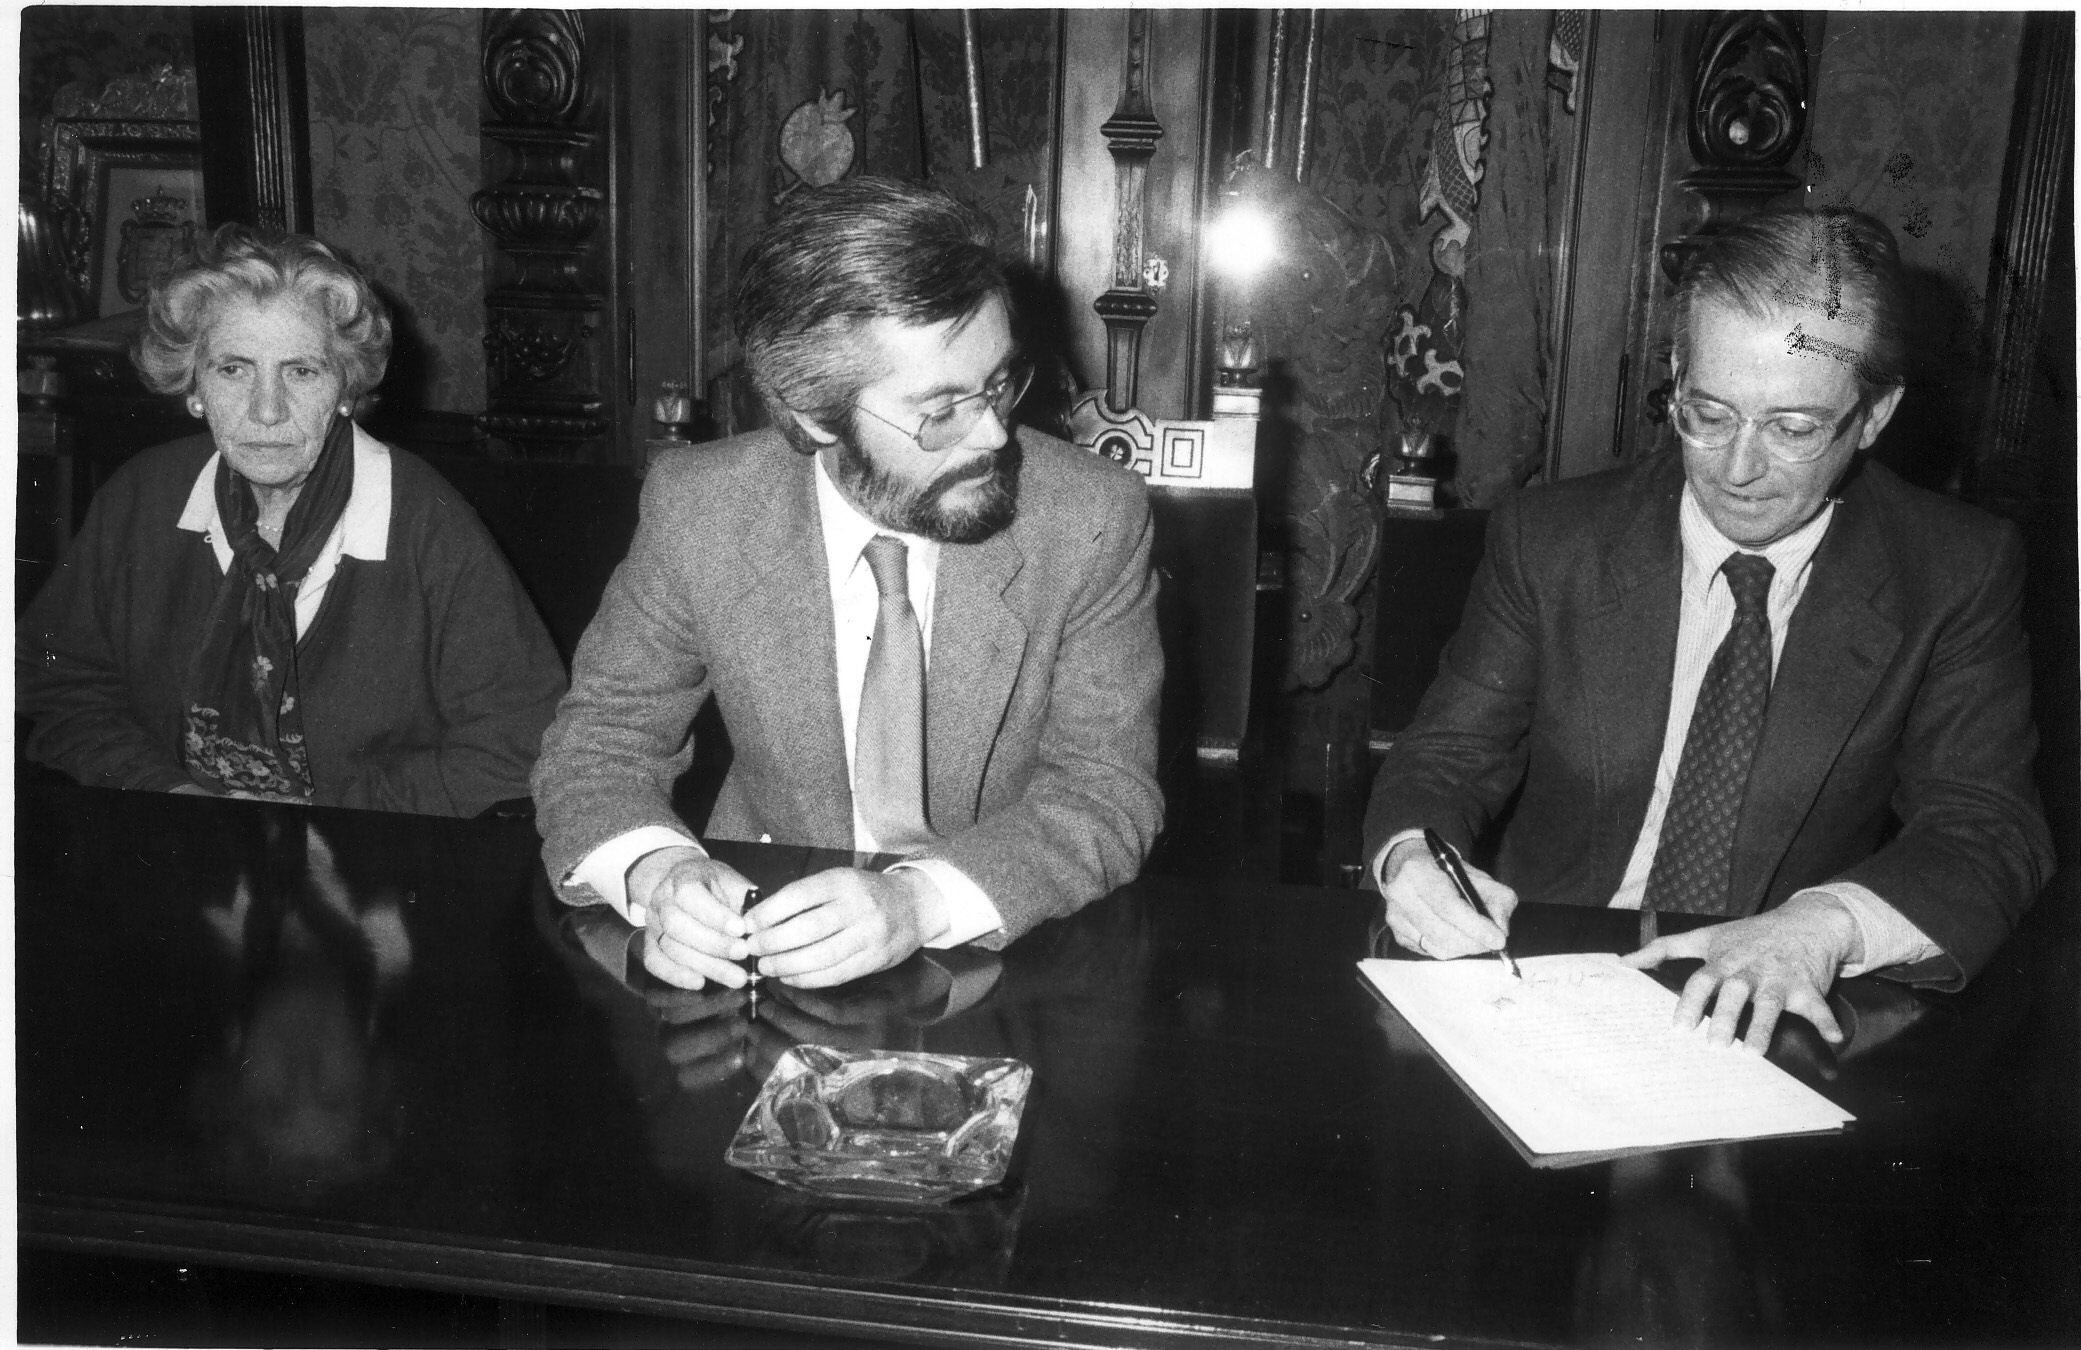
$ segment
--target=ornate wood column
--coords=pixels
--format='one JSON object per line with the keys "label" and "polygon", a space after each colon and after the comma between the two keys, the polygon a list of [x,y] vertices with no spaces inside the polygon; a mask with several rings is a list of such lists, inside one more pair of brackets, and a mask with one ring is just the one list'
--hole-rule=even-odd
{"label": "ornate wood column", "polygon": [[505,174],[501,182],[472,196],[472,213],[496,241],[491,288],[486,298],[487,409],[478,419],[479,431],[535,458],[599,458],[606,449],[613,426],[608,400],[612,345],[605,279],[609,262],[602,224],[609,156],[601,123],[604,100],[594,90],[596,53],[589,49],[586,19],[577,11],[492,10],[482,20],[482,85],[489,116],[481,128]]}
{"label": "ornate wood column", "polygon": [[1151,108],[1147,87],[1148,11],[1139,9],[1129,11],[1125,79],[1115,112],[1099,129],[1116,164],[1113,270],[1111,287],[1095,299],[1094,308],[1107,327],[1108,343],[1106,407],[1122,414],[1137,404],[1140,335],[1159,307],[1144,275],[1144,187],[1148,164],[1165,131]]}

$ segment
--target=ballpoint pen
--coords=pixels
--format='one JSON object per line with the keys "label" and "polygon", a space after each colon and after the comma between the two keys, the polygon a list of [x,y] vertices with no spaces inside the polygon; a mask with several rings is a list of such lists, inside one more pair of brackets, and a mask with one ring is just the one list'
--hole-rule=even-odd
{"label": "ballpoint pen", "polygon": [[[1426,827],[1423,832],[1424,841],[1438,866],[1450,880],[1461,897],[1482,917],[1494,922],[1494,917],[1467,875],[1457,852],[1449,842],[1434,829]],[[1504,946],[1495,952],[1513,977],[1522,978],[1518,965],[1508,950],[1509,935],[1506,930]]]}
{"label": "ballpoint pen", "polygon": [[[747,1017],[756,1021],[758,1011],[759,988],[762,977],[757,968],[757,957],[749,954],[743,959],[742,966],[748,978],[747,987],[749,998],[747,1009]],[[745,894],[740,913],[747,912],[760,901],[760,891],[753,887]]]}

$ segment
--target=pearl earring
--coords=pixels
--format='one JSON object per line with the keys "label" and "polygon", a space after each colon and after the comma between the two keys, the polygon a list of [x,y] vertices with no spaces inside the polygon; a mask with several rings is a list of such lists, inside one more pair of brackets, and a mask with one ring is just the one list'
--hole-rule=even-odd
{"label": "pearl earring", "polygon": [[205,404],[199,397],[192,397],[187,402],[187,408],[193,417],[202,418],[205,414]]}
{"label": "pearl earring", "polygon": [[351,417],[353,412],[353,403],[343,400],[339,405],[338,412],[343,417]]}

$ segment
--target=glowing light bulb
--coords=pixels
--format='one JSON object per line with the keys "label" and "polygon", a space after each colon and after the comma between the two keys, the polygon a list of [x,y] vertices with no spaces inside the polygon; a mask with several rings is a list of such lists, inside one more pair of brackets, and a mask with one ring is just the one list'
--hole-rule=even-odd
{"label": "glowing light bulb", "polygon": [[1254,203],[1239,201],[1231,204],[1211,223],[1206,235],[1205,244],[1208,266],[1218,274],[1237,280],[1247,280],[1265,269],[1277,256],[1277,232],[1269,215]]}

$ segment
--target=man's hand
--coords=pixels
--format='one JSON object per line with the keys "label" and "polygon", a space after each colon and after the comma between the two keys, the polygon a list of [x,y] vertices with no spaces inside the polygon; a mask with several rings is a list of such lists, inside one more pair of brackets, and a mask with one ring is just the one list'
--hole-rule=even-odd
{"label": "man's hand", "polygon": [[661,848],[639,859],[628,871],[627,886],[630,902],[644,911],[643,965],[651,974],[679,988],[698,989],[711,982],[736,989],[749,978],[738,964],[748,952],[744,937],[748,927],[739,911],[752,884],[736,870],[690,847]]}
{"label": "man's hand", "polygon": [[1826,1000],[1829,989],[1842,966],[1861,957],[1858,929],[1847,908],[1826,893],[1800,893],[1767,913],[1657,939],[1621,960],[1630,967],[1650,968],[1670,959],[1700,959],[1704,964],[1686,983],[1675,1015],[1678,1026],[1695,1026],[1711,1006],[1710,1042],[1723,1045],[1731,1043],[1744,1008],[1754,1004],[1744,1045],[1759,1053],[1767,1050],[1781,1013],[1787,1010],[1807,1019],[1831,1046],[1841,1045],[1844,1035]]}
{"label": "man's hand", "polygon": [[759,973],[805,988],[835,985],[896,965],[917,950],[928,937],[944,928],[943,904],[937,888],[924,873],[910,868],[881,873],[844,868],[818,873],[789,884],[757,904],[749,915],[751,952],[759,957]]}
{"label": "man's hand", "polygon": [[1401,947],[1434,958],[1449,959],[1502,949],[1505,944],[1508,925],[1518,901],[1515,891],[1468,863],[1467,874],[1496,921],[1484,918],[1461,899],[1450,878],[1438,867],[1420,838],[1411,838],[1392,848],[1382,868],[1387,925]]}

